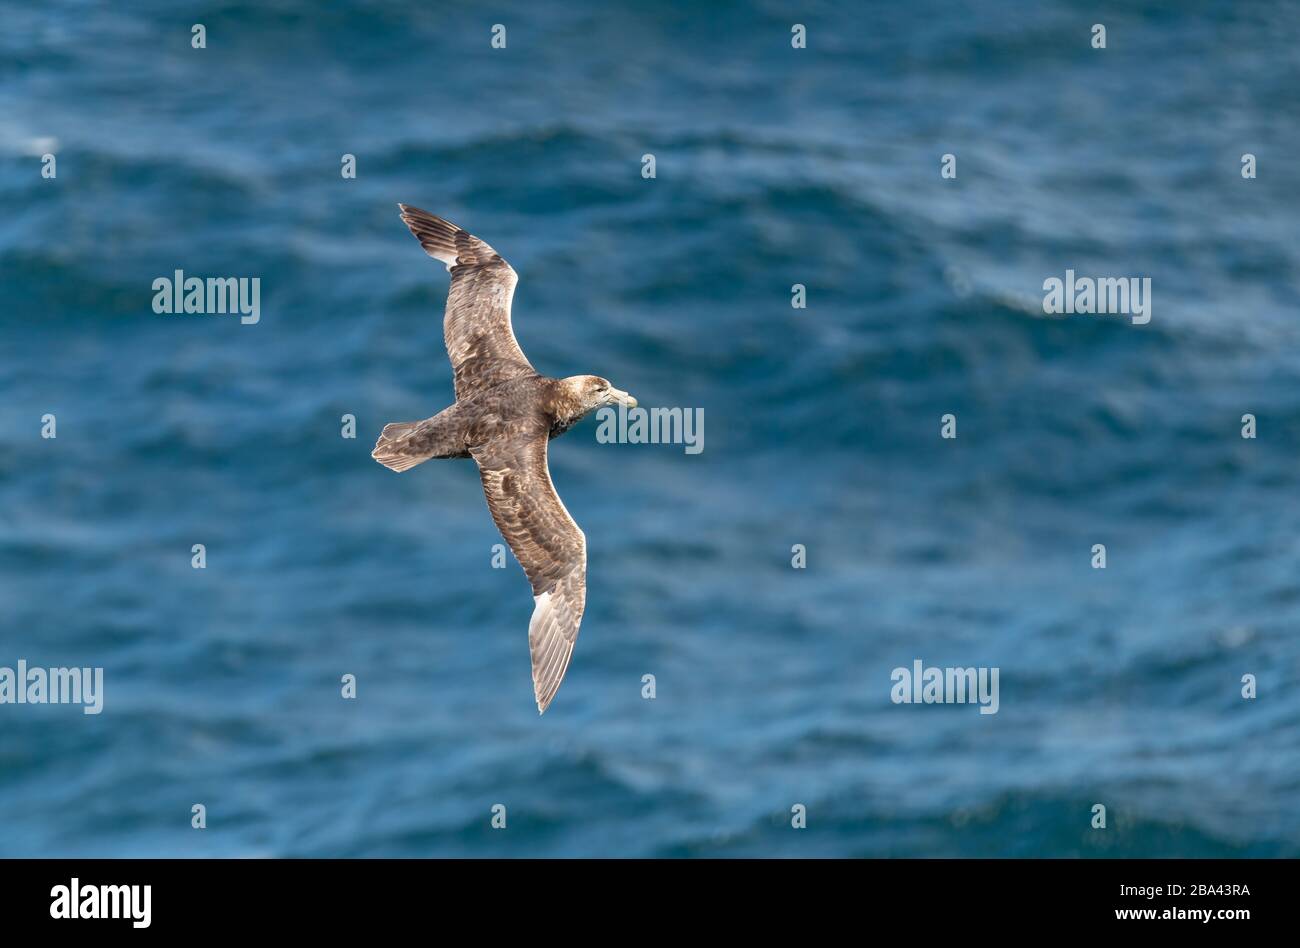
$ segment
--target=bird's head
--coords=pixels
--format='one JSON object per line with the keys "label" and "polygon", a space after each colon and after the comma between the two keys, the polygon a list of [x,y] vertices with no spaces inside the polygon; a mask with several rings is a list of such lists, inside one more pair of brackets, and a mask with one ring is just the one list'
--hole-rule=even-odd
{"label": "bird's head", "polygon": [[581,415],[605,406],[622,405],[628,408],[637,408],[637,400],[627,392],[613,387],[609,381],[599,376],[586,375],[569,377],[564,380],[574,399],[580,407]]}

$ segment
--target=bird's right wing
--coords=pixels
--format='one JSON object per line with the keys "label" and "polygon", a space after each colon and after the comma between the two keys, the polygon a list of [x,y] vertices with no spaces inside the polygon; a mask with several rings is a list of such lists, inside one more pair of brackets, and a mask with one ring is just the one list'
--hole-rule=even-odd
{"label": "bird's right wing", "polygon": [[501,533],[524,569],[533,588],[535,606],[528,630],[535,696],[540,714],[544,712],[553,699],[568,669],[585,606],[586,552],[585,536],[569,514],[552,485],[547,465],[547,435],[545,431],[486,447],[474,453],[489,509]]}
{"label": "bird's right wing", "polygon": [[457,399],[461,400],[513,378],[535,373],[514,336],[511,321],[511,303],[518,275],[492,247],[452,223],[417,208],[399,204],[402,219],[429,255],[445,264],[452,276],[444,318],[444,340],[454,372]]}

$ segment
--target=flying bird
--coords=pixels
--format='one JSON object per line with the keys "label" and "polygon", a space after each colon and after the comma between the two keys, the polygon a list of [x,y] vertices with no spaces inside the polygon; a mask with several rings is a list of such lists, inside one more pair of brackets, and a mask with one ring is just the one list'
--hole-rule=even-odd
{"label": "flying bird", "polygon": [[567,671],[586,604],[586,538],[554,490],[547,464],[548,443],[597,408],[613,404],[636,408],[637,400],[599,376],[583,375],[559,379],[542,376],[529,363],[512,332],[511,305],[518,274],[491,246],[447,220],[400,203],[401,217],[428,255],[445,264],[452,277],[444,317],[444,341],[454,373],[455,403],[424,421],[392,423],[384,427],[371,456],[398,473],[432,458],[471,458],[477,463],[489,512],[529,579],[535,603],[529,627],[533,687],[539,715],[549,707]]}

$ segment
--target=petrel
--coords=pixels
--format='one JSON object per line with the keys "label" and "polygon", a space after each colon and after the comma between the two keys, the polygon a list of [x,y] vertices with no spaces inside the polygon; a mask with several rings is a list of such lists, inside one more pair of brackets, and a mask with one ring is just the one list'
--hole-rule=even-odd
{"label": "petrel", "polygon": [[445,264],[452,277],[444,317],[444,341],[454,373],[455,404],[422,421],[385,425],[371,456],[398,473],[432,458],[471,458],[476,461],[490,514],[531,582],[535,604],[529,626],[533,687],[539,715],[549,707],[569,666],[585,606],[586,539],[555,491],[547,466],[548,443],[597,408],[609,405],[637,406],[636,399],[599,376],[581,375],[558,379],[541,376],[526,359],[512,331],[511,304],[518,274],[491,246],[450,222],[419,209],[399,203],[402,219],[429,255]]}

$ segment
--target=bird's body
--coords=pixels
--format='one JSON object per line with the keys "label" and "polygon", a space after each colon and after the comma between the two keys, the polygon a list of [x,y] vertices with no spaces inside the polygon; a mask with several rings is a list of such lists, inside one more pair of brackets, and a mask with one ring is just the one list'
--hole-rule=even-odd
{"label": "bird's body", "polygon": [[415,423],[398,423],[384,427],[384,435],[402,444],[389,446],[389,451],[400,451],[414,464],[431,458],[472,458],[474,448],[483,447],[502,437],[514,438],[530,432],[545,431],[549,439],[563,434],[588,412],[581,400],[575,399],[563,380],[533,374],[511,379],[454,404],[428,419]]}
{"label": "bird's body", "polygon": [[517,274],[489,245],[450,223],[418,209],[399,204],[405,222],[429,255],[445,263],[452,277],[444,321],[444,339],[455,377],[456,402],[427,420],[386,425],[371,456],[399,473],[432,458],[472,458],[477,462],[488,507],[500,531],[525,570],[534,591],[535,607],[529,629],[535,696],[540,713],[549,705],[567,670],[585,606],[586,539],[556,494],[547,469],[547,444],[602,404],[637,405],[634,399],[595,375],[553,379],[537,374],[520,349],[511,329],[510,310]]}

